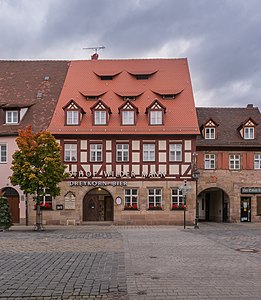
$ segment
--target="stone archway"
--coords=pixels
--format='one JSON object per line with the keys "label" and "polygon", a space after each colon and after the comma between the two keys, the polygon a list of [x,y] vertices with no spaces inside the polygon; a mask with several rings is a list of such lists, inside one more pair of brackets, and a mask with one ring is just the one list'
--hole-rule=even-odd
{"label": "stone archway", "polygon": [[220,188],[215,187],[211,188],[208,188],[202,191],[201,190],[200,197],[201,201],[199,201],[199,220],[204,221],[224,222],[228,222],[229,218],[229,197],[227,193],[223,190]]}
{"label": "stone archway", "polygon": [[12,217],[12,222],[15,223],[20,223],[20,216],[19,199],[19,195],[17,191],[14,188],[8,187],[2,189],[3,195],[8,199],[8,203],[10,208],[10,212]]}
{"label": "stone archway", "polygon": [[95,188],[90,191],[84,196],[83,201],[83,222],[94,221],[113,221],[114,217],[114,207],[113,198],[111,194],[106,190],[101,188]]}

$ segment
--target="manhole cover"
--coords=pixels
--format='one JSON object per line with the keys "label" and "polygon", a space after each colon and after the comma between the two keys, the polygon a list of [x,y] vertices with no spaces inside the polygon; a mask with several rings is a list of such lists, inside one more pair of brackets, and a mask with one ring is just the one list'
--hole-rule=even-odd
{"label": "manhole cover", "polygon": [[144,289],[144,291],[139,291],[138,290],[137,295],[147,295],[147,293]]}
{"label": "manhole cover", "polygon": [[259,252],[255,249],[251,248],[240,248],[236,250],[240,252],[251,253],[255,253]]}
{"label": "manhole cover", "polygon": [[158,257],[156,256],[150,256],[151,259],[156,259]]}
{"label": "manhole cover", "polygon": [[139,276],[143,275],[143,273],[137,273],[139,272],[135,273],[134,274],[134,275]]}

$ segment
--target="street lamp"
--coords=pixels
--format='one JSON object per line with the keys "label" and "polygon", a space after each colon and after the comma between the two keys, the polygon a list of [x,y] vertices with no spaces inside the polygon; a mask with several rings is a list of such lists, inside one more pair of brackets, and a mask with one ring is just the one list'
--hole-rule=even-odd
{"label": "street lamp", "polygon": [[196,181],[196,212],[194,228],[197,229],[199,229],[199,209],[198,196],[197,198],[198,192],[198,182],[200,175],[200,173],[198,169],[195,169],[193,173],[192,172],[192,176]]}

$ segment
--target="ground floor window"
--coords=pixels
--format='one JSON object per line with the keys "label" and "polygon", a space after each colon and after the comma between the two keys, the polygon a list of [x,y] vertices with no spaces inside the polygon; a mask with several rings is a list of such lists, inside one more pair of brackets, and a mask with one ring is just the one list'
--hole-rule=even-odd
{"label": "ground floor window", "polygon": [[[40,196],[40,205],[41,209],[48,210],[52,210],[53,206],[53,200],[51,195],[47,193],[48,194],[46,194],[42,196]],[[35,203],[35,207],[36,209],[36,205]]]}
{"label": "ground floor window", "polygon": [[124,194],[124,209],[129,210],[127,209],[132,209],[137,210],[138,208],[138,189],[125,189]]}
{"label": "ground floor window", "polygon": [[257,215],[261,215],[261,196],[258,196],[257,199]]}
{"label": "ground floor window", "polygon": [[182,192],[183,191],[178,188],[173,188],[171,191],[172,208],[173,210],[178,209],[184,209],[184,201],[182,193]]}
{"label": "ground floor window", "polygon": [[149,189],[148,190],[148,201],[149,209],[162,209],[162,189],[158,188],[151,188]]}

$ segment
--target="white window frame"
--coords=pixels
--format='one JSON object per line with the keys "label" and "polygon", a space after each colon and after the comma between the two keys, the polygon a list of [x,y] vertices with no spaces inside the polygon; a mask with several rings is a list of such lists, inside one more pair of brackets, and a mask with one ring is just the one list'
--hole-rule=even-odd
{"label": "white window frame", "polygon": [[206,127],[205,130],[205,139],[215,139],[215,129],[217,128],[213,127]]}
{"label": "white window frame", "polygon": [[155,161],[155,144],[143,144],[143,161]]}
{"label": "white window frame", "polygon": [[64,145],[64,161],[67,162],[77,162],[77,144],[73,144],[67,143],[65,144]]}
{"label": "white window frame", "polygon": [[244,139],[254,139],[254,127],[244,127]]}
{"label": "white window frame", "polygon": [[107,119],[106,114],[108,113],[104,110],[98,110],[94,111],[94,124],[97,125],[106,125],[107,123]]}
{"label": "white window frame", "polygon": [[150,125],[162,125],[163,123],[163,114],[162,110],[151,110],[150,113]]}
{"label": "white window frame", "polygon": [[238,154],[230,154],[229,157],[229,169],[232,170],[240,170],[240,155]]}
{"label": "white window frame", "polygon": [[90,144],[90,161],[93,162],[101,162],[102,160],[102,144]]}
{"label": "white window frame", "polygon": [[172,161],[182,161],[182,144],[170,144],[169,147],[169,160]]}
{"label": "white window frame", "polygon": [[122,113],[122,125],[134,125],[135,123],[135,111],[133,110],[123,110]]}
{"label": "white window frame", "polygon": [[18,124],[19,120],[19,112],[18,110],[8,111],[10,110],[6,111],[6,124]]}
{"label": "white window frame", "polygon": [[172,188],[171,193],[171,198],[172,208],[174,204],[177,204],[178,207],[182,206],[184,204],[184,200],[182,192],[182,190],[178,188]]}
{"label": "white window frame", "polygon": [[215,169],[215,161],[216,155],[214,154],[205,154],[204,157],[204,168],[207,169]]}
{"label": "white window frame", "polygon": [[0,144],[0,163],[7,163],[7,152],[8,154],[7,149],[7,144]]}
{"label": "white window frame", "polygon": [[128,162],[129,160],[129,145],[127,144],[117,144],[116,147],[116,161],[119,162]]}
{"label": "white window frame", "polygon": [[135,188],[124,189],[124,204],[125,208],[132,207],[136,205],[138,209],[138,190],[139,189]]}
{"label": "white window frame", "polygon": [[67,125],[79,125],[79,111],[75,110],[68,110],[67,113]]}
{"label": "white window frame", "polygon": [[154,207],[158,207],[162,208],[162,189],[160,188],[148,188],[148,208],[152,208],[150,206],[152,205]]}
{"label": "white window frame", "polygon": [[260,170],[261,168],[261,154],[255,154],[254,157],[254,169],[256,170]]}

